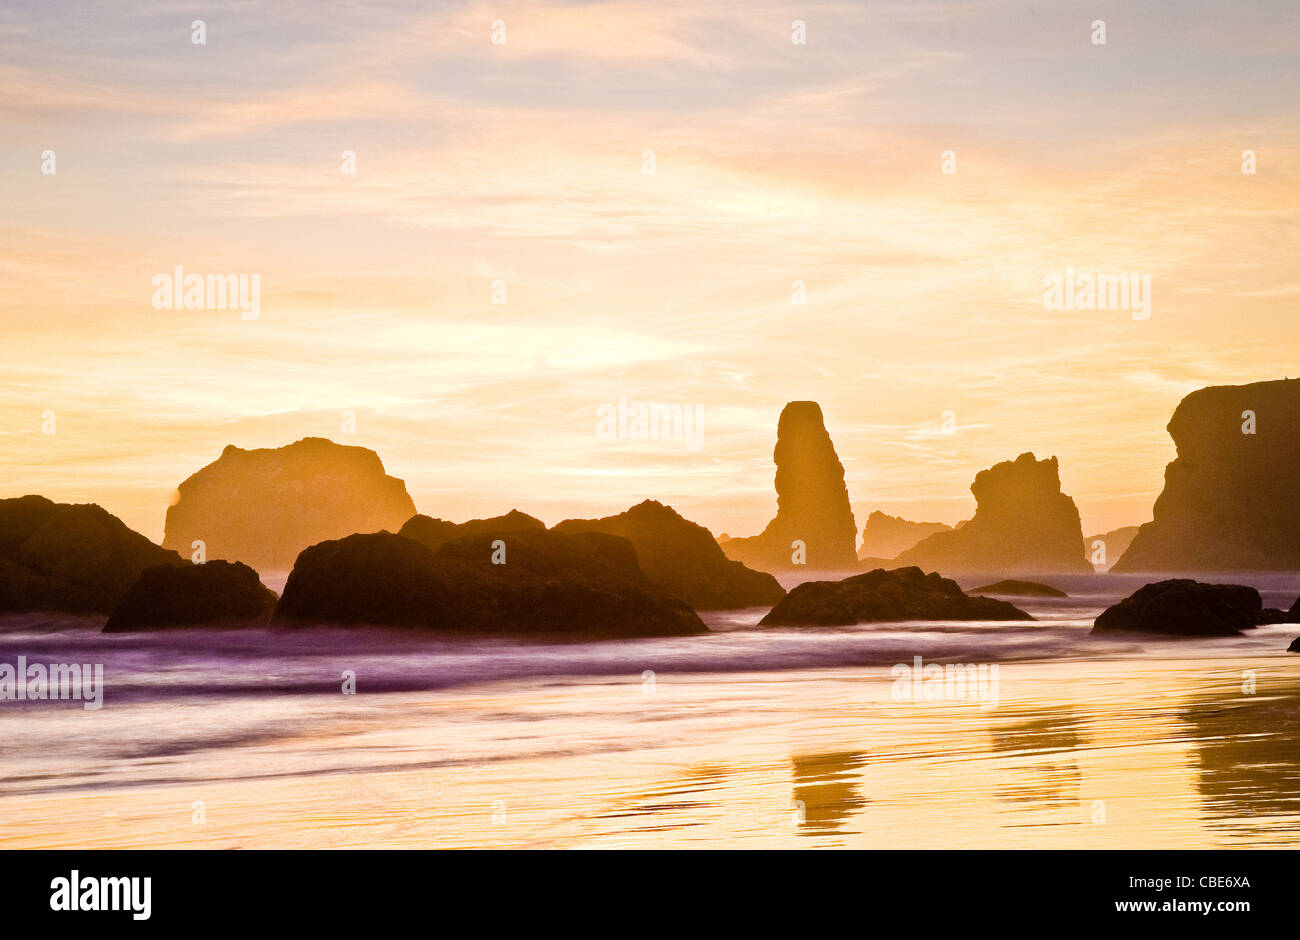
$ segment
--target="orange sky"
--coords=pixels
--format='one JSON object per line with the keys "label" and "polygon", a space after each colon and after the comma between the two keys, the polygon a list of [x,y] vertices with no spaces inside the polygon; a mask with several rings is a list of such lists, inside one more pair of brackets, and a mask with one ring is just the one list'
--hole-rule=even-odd
{"label": "orange sky", "polygon": [[[905,2],[865,4],[619,3],[361,4],[323,12],[314,4],[98,4],[71,21],[66,3],[8,4],[0,17],[0,307],[5,353],[0,370],[0,494],[97,502],[156,539],[174,486],[230,444],[273,447],[312,434],[375,448],[425,513],[459,520],[519,507],[548,521],[616,512],[652,496],[719,532],[754,534],[774,512],[771,455],[778,411],[791,398],[821,402],[860,523],[872,509],[952,523],[973,511],[968,485],[977,470],[1025,451],[1057,456],[1088,533],[1147,519],[1173,448],[1163,428],[1180,397],[1196,387],[1283,377],[1296,372],[1300,226],[1300,11],[1285,2],[1217,12],[1164,3]],[[261,316],[247,321],[235,310],[155,310],[151,279],[180,265],[190,272],[260,275]],[[1152,312],[1045,309],[1043,277],[1066,270],[1150,275]],[[611,440],[596,434],[598,408],[626,400],[699,407],[700,443]],[[192,44],[190,21],[205,16],[207,44]],[[1107,45],[1092,44],[1090,22],[1106,19]],[[807,22],[807,45],[791,43],[791,20]],[[1245,149],[1257,152],[1257,174],[1241,173]],[[491,43],[493,20],[506,22],[506,43]],[[945,150],[956,152],[956,174],[940,172]],[[341,172],[345,150],[356,152],[356,175]],[[57,173],[41,173],[45,150],[55,151]],[[793,282],[806,284],[806,304],[791,303]]]}

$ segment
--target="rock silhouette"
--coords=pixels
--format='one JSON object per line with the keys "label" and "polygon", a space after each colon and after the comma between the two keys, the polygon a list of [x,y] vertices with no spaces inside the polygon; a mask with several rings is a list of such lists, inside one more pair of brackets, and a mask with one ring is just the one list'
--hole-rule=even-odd
{"label": "rock silhouette", "polygon": [[52,610],[80,613],[109,613],[122,599],[144,569],[158,565],[184,565],[182,557],[159,546],[95,504],[59,504],[38,495],[0,500],[0,612]]}
{"label": "rock silhouette", "polygon": [[892,622],[913,620],[992,621],[1021,621],[1035,619],[1008,602],[965,594],[955,582],[934,572],[926,574],[914,566],[889,571],[878,569],[839,581],[811,581],[798,585],[760,621],[760,625],[848,625],[870,622]]}
{"label": "rock silhouette", "polygon": [[1121,527],[1107,532],[1085,537],[1085,551],[1091,563],[1096,549],[1096,543],[1100,541],[1104,547],[1104,563],[1098,562],[1103,568],[1110,569],[1127,550],[1139,530],[1139,526],[1134,525]]}
{"label": "rock silhouette", "polygon": [[972,593],[979,594],[994,594],[1008,596],[1066,597],[1067,593],[1051,586],[1037,582],[1007,579],[972,589]]}
{"label": "rock silhouette", "polygon": [[601,532],[627,539],[633,545],[641,569],[649,579],[671,595],[699,610],[736,608],[774,605],[786,592],[772,575],[750,569],[741,563],[729,559],[707,529],[687,520],[670,507],[653,500],[646,500],[621,514],[602,518],[565,520],[551,529],[557,533]]}
{"label": "rock silhouette", "polygon": [[266,623],[276,603],[277,596],[262,584],[256,571],[241,563],[217,560],[198,565],[156,566],[144,570],[104,625],[104,633],[162,629],[201,625],[261,626]]}
{"label": "rock silhouette", "polygon": [[1256,626],[1262,619],[1262,601],[1258,591],[1252,587],[1237,585],[1208,584],[1189,579],[1169,579],[1149,584],[1102,612],[1094,621],[1094,632],[1119,630],[1192,636],[1228,636]]}
{"label": "rock silhouette", "polygon": [[513,532],[523,530],[545,530],[546,524],[531,516],[514,509],[502,516],[472,520],[459,524],[421,514],[413,516],[402,525],[398,534],[415,540],[435,551],[445,544],[463,536],[493,532]]}
{"label": "rock silhouette", "polygon": [[387,475],[377,453],[363,447],[342,445],[322,438],[306,438],[284,447],[248,450],[228,445],[217,460],[201,469],[179,485],[179,499],[167,512],[163,545],[189,557],[195,539],[205,542],[207,559],[239,560],[261,571],[290,569],[300,551],[310,545],[357,532],[397,529],[416,512],[402,480]]}
{"label": "rock silhouette", "polygon": [[944,523],[914,522],[876,510],[869,515],[862,532],[862,545],[859,551],[859,560],[864,561],[875,558],[890,559],[911,548],[923,539],[937,532],[951,531],[952,527]]}
{"label": "rock silhouette", "polygon": [[[627,540],[597,532],[566,535],[526,528],[467,535],[443,544],[436,552],[416,540],[386,532],[354,535],[312,546],[301,553],[274,613],[274,622],[285,624],[336,623],[407,627],[464,633],[527,634],[628,637],[689,635],[708,631],[688,605],[659,593],[638,567],[634,548]],[[504,542],[504,564],[492,564],[499,542]]]}
{"label": "rock silhouette", "polygon": [[[812,570],[852,570],[857,568],[856,527],[844,480],[844,470],[825,426],[820,405],[811,401],[788,402],[780,415],[774,452],[778,512],[761,534],[747,538],[733,538],[721,544],[728,557],[762,571],[786,570],[800,567]],[[794,563],[792,542],[800,539],[807,549],[803,566]]]}
{"label": "rock silhouette", "polygon": [[1023,453],[1014,461],[1005,461],[978,473],[971,487],[977,506],[974,516],[961,527],[931,535],[893,560],[897,565],[916,565],[948,572],[1002,572],[1013,573],[1088,572],[1094,570],[1085,557],[1080,518],[1073,500],[1061,492],[1057,458],[1037,460],[1032,453]]}
{"label": "rock silhouette", "polygon": [[1111,569],[1116,572],[1300,570],[1300,383],[1299,379],[1203,388],[1188,394],[1175,409],[1167,428],[1177,448],[1177,458],[1166,466],[1164,489],[1154,504],[1153,521],[1142,526],[1128,549]]}

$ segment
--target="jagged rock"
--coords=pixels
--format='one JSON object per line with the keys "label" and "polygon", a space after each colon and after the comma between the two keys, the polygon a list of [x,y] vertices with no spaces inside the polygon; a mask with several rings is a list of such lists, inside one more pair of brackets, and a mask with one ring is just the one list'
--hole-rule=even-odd
{"label": "jagged rock", "polygon": [[156,566],[144,570],[104,625],[104,632],[124,632],[136,630],[151,630],[200,625],[261,626],[266,623],[277,600],[276,595],[261,583],[256,572],[246,565],[218,560],[198,565]]}
{"label": "jagged rock", "polygon": [[1129,548],[1110,570],[1117,572],[1300,570],[1300,383],[1299,379],[1203,388],[1186,396],[1175,410],[1167,428],[1177,448],[1177,458],[1166,467],[1164,489],[1154,504],[1153,521],[1142,526]]}
{"label": "jagged rock", "polygon": [[1220,636],[1235,635],[1258,624],[1262,614],[1262,602],[1258,590],[1248,586],[1201,583],[1190,579],[1170,579],[1149,584],[1102,612],[1094,622],[1093,632],[1120,630],[1192,636]]}
{"label": "jagged rock", "polygon": [[707,529],[687,520],[670,507],[653,500],[646,500],[621,514],[602,518],[565,520],[551,529],[557,533],[601,532],[627,539],[634,546],[641,569],[649,579],[671,595],[697,609],[721,609],[774,605],[786,594],[772,574],[751,570],[741,563],[728,559]]}
{"label": "jagged rock", "polygon": [[1062,597],[1068,597],[1067,593],[1049,585],[1030,581],[1008,579],[973,589],[971,593],[980,594],[992,594],[1008,596]]}
{"label": "jagged rock", "polygon": [[966,595],[955,582],[934,572],[926,574],[914,566],[889,571],[879,569],[836,582],[826,581],[806,582],[797,586],[760,621],[760,625],[849,625],[858,623],[921,620],[954,620],[1022,621],[1035,619],[1006,601]]}
{"label": "jagged rock", "polygon": [[1079,514],[1072,499],[1061,492],[1057,459],[1036,460],[1032,453],[1024,453],[1014,461],[1002,462],[977,474],[971,487],[977,506],[974,516],[962,527],[929,536],[893,560],[900,565],[916,565],[950,572],[1093,572],[1085,556]]}
{"label": "jagged rock", "polygon": [[1139,530],[1140,526],[1133,525],[1118,528],[1105,533],[1085,537],[1085,551],[1091,563],[1102,568],[1109,568],[1125,553]]}
{"label": "jagged rock", "polygon": [[[580,636],[674,636],[708,632],[691,608],[658,592],[637,566],[635,550],[627,540],[600,533],[563,535],[530,528],[465,535],[445,544],[436,552],[410,538],[386,532],[358,535],[314,545],[301,553],[274,614],[274,621],[285,624],[332,623],[412,627],[463,633],[528,634],[564,634]],[[504,564],[491,563],[504,550]]]}
{"label": "jagged rock", "polygon": [[951,531],[952,527],[943,523],[933,522],[914,522],[876,510],[869,515],[862,532],[862,545],[859,551],[859,561],[864,562],[876,558],[891,559],[915,545],[923,539],[937,532]]}
{"label": "jagged rock", "polygon": [[[810,570],[851,570],[857,568],[856,527],[844,480],[844,470],[825,427],[820,406],[812,401],[789,402],[780,414],[774,457],[776,468],[777,514],[760,535],[747,538],[732,538],[721,546],[728,557],[762,571],[787,570],[800,567]],[[801,540],[807,549],[803,566],[793,563],[793,541]]]}
{"label": "jagged rock", "polygon": [[318,542],[354,533],[398,528],[416,512],[402,480],[387,475],[377,453],[363,447],[342,445],[322,438],[306,438],[282,448],[245,450],[227,445],[218,460],[204,467],[179,485],[179,500],[168,509],[163,545],[190,556],[194,540],[204,541],[207,559],[238,560],[264,571],[289,569],[302,549]]}
{"label": "jagged rock", "polygon": [[524,530],[545,530],[545,524],[529,515],[513,509],[503,516],[472,520],[459,524],[421,514],[413,516],[402,525],[398,534],[415,540],[435,551],[448,542],[464,536],[492,532],[512,532]]}
{"label": "jagged rock", "polygon": [[0,611],[53,610],[79,613],[111,612],[143,570],[154,565],[183,565],[181,556],[160,547],[95,504],[58,504],[39,495],[0,500]]}

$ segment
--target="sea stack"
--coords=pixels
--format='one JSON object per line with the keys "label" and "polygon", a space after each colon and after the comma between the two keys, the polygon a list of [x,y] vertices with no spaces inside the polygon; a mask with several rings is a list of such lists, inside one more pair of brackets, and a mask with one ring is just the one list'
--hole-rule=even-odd
{"label": "sea stack", "polygon": [[976,512],[970,521],[955,530],[933,534],[895,558],[895,565],[915,565],[944,572],[1018,573],[1089,572],[1094,570],[1085,557],[1080,517],[1073,500],[1061,491],[1057,458],[1037,460],[1032,453],[1023,453],[1015,461],[1005,461],[978,473],[970,489],[976,500]]}
{"label": "sea stack", "polygon": [[932,522],[914,522],[876,510],[870,513],[862,532],[862,545],[858,555],[860,560],[871,558],[891,559],[914,546],[923,539],[938,532],[951,531],[952,527],[944,523]]}
{"label": "sea stack", "polygon": [[1177,449],[1177,458],[1166,466],[1164,487],[1154,506],[1153,521],[1142,526],[1126,552],[1113,566],[1112,572],[1159,572],[1300,570],[1300,379],[1203,388],[1184,397],[1166,427]]}
{"label": "sea stack", "polygon": [[246,450],[228,445],[217,460],[204,467],[179,485],[179,499],[167,512],[163,545],[190,557],[194,540],[203,540],[207,559],[238,560],[262,572],[291,569],[299,552],[312,545],[358,532],[398,529],[416,513],[403,481],[387,475],[377,453],[363,447],[341,445],[322,438],[307,438],[280,448]]}
{"label": "sea stack", "polygon": [[[721,546],[728,557],[758,570],[851,570],[857,567],[856,539],[857,531],[844,480],[844,469],[825,426],[820,405],[811,401],[788,402],[780,415],[774,456],[778,512],[759,536],[730,539]],[[801,557],[796,542],[803,544]]]}

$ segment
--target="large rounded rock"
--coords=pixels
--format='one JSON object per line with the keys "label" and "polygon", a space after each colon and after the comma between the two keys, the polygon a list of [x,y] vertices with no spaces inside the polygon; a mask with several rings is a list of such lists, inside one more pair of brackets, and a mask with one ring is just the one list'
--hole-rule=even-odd
{"label": "large rounded rock", "polygon": [[670,507],[653,500],[646,500],[621,514],[597,519],[570,519],[557,524],[550,531],[561,534],[599,532],[627,539],[635,549],[637,563],[648,578],[671,595],[697,609],[708,610],[775,605],[786,593],[773,575],[751,569],[740,562],[728,559],[708,529],[684,518]]}
{"label": "large rounded rock", "polygon": [[824,581],[806,582],[797,586],[760,621],[760,625],[850,625],[859,623],[921,620],[982,621],[1022,621],[1035,619],[1008,602],[990,598],[967,596],[956,583],[933,572],[926,574],[915,566],[888,571],[879,569],[836,582]]}
{"label": "large rounded rock", "polygon": [[431,549],[410,539],[385,531],[323,542],[302,550],[287,580],[273,620],[288,623],[360,623],[454,629],[461,611],[459,599],[445,566],[439,566]]}
{"label": "large rounded rock", "polygon": [[241,626],[261,626],[266,623],[276,603],[276,595],[262,584],[254,570],[245,565],[217,560],[200,565],[158,566],[146,569],[132,586],[105,625],[104,632],[121,632],[203,625]]}
{"label": "large rounded rock", "polygon": [[598,532],[567,536],[531,528],[462,536],[434,551],[411,539],[385,532],[355,536],[314,546],[300,554],[273,619],[286,624],[347,623],[411,627],[462,633],[640,636],[680,636],[708,630],[689,606],[666,596],[649,582],[637,564],[635,551],[627,540]]}
{"label": "large rounded rock", "polygon": [[163,549],[97,505],[56,503],[34,495],[0,501],[0,611],[53,610],[81,613],[111,612],[145,568],[160,565],[181,565],[186,562],[176,553]]}
{"label": "large rounded rock", "polygon": [[1263,608],[1259,592],[1252,586],[1209,584],[1189,579],[1169,579],[1146,585],[1128,597],[1104,611],[1095,620],[1093,631],[1132,631],[1190,636],[1229,636],[1254,627],[1261,622]]}

